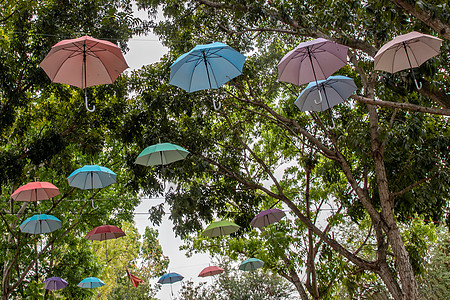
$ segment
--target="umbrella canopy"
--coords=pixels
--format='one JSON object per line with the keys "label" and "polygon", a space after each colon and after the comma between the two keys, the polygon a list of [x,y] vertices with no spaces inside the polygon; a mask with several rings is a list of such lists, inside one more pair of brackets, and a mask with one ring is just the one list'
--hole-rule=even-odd
{"label": "umbrella canopy", "polygon": [[259,227],[259,228],[267,226],[280,220],[286,215],[282,210],[278,209],[268,209],[259,213],[254,217],[250,223],[251,226],[255,227]]}
{"label": "umbrella canopy", "polygon": [[21,232],[33,234],[49,233],[61,228],[61,221],[57,218],[51,215],[43,214],[37,214],[25,220],[19,227]]}
{"label": "umbrella canopy", "polygon": [[43,200],[47,200],[61,194],[58,188],[52,184],[48,182],[41,182],[37,181],[35,182],[31,182],[24,185],[18,188],[10,197],[16,201],[23,201],[30,202]]}
{"label": "umbrella canopy", "polygon": [[440,48],[442,44],[442,40],[436,37],[414,31],[407,34],[398,36],[381,47],[374,58],[374,70],[381,70],[393,73],[410,68],[417,88],[421,90],[422,84],[418,84],[412,68],[421,66],[424,62],[440,53]]}
{"label": "umbrella canopy", "polygon": [[[88,36],[84,36],[79,38],[73,39],[63,40],[54,45],[48,54],[40,64],[40,66],[46,73],[52,82],[67,84],[85,89],[88,87],[103,84],[112,84],[116,79],[128,66],[122,53],[118,46],[108,41],[96,39]],[[92,112],[95,108],[91,110],[87,107],[86,101],[86,108]]]}
{"label": "umbrella canopy", "polygon": [[210,266],[205,268],[199,273],[199,275],[197,276],[202,277],[212,276],[223,273],[224,271],[225,270],[221,268],[216,266]]}
{"label": "umbrella canopy", "polygon": [[213,222],[202,232],[202,236],[211,237],[216,237],[230,234],[235,232],[239,230],[240,226],[239,226],[233,222],[225,220],[214,222]]}
{"label": "umbrella canopy", "polygon": [[127,274],[131,281],[133,286],[136,288],[138,287],[139,283],[142,283],[143,281],[143,280],[134,275],[130,273],[130,272],[126,267],[126,270]]}
{"label": "umbrella canopy", "polygon": [[254,258],[250,258],[241,263],[239,269],[245,271],[252,271],[262,267],[264,264],[265,263],[261,260]]}
{"label": "umbrella canopy", "polygon": [[47,278],[44,282],[44,288],[48,290],[57,290],[65,288],[68,284],[68,282],[63,279],[59,277],[49,277],[51,278]]}
{"label": "umbrella canopy", "polygon": [[96,240],[101,241],[105,240],[118,238],[124,236],[125,236],[125,234],[119,227],[112,225],[103,225],[94,228],[86,235],[86,239],[91,240]]}
{"label": "umbrella canopy", "polygon": [[77,286],[81,288],[97,288],[102,286],[106,284],[101,280],[95,277],[89,277],[84,279],[83,279]]}
{"label": "umbrella canopy", "polygon": [[374,58],[374,70],[381,70],[393,73],[403,70],[418,67],[424,63],[424,62],[440,53],[440,48],[442,44],[442,40],[436,37],[414,31],[409,33],[395,37],[395,38],[381,47]]}
{"label": "umbrella canopy", "polygon": [[103,188],[117,182],[116,181],[116,174],[108,168],[102,166],[94,165],[86,165],[72,172],[68,178],[69,186],[76,187],[84,190],[87,189]]}
{"label": "umbrella canopy", "polygon": [[246,57],[229,46],[219,42],[203,45],[198,45],[188,52],[180,56],[171,66],[171,71],[169,83],[179,87],[189,92],[208,89],[217,89],[230,80],[242,74],[243,67]]}
{"label": "umbrella canopy", "polygon": [[[295,105],[302,111],[323,111],[347,100],[349,96],[355,92],[357,88],[353,80],[353,79],[343,76],[330,76],[328,79],[309,83],[305,89],[301,93],[295,102]],[[325,101],[320,101],[317,95],[321,91],[325,96]]]}
{"label": "umbrella canopy", "polygon": [[169,143],[159,143],[154,145],[153,145],[146,148],[140,153],[135,162],[137,164],[146,166],[159,165],[164,165],[180,160],[184,159],[189,153],[187,150],[177,145]]}
{"label": "umbrella canopy", "polygon": [[172,273],[168,273],[162,276],[158,281],[158,283],[163,284],[171,284],[180,281],[184,278],[183,276],[177,273],[173,272]]}
{"label": "umbrella canopy", "polygon": [[279,63],[278,66],[278,75],[280,81],[292,83],[298,85],[325,79],[347,64],[347,57],[348,47],[336,43],[322,38],[319,38],[311,41],[301,43],[294,49],[285,55]]}

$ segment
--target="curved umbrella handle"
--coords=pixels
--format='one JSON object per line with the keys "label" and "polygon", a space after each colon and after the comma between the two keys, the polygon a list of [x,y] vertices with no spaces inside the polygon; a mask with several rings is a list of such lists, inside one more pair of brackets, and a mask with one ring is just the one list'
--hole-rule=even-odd
{"label": "curved umbrella handle", "polygon": [[86,88],[85,89],[85,106],[87,110],[87,111],[92,112],[96,111],[95,110],[95,104],[91,110],[88,106],[88,101],[87,97]]}
{"label": "curved umbrella handle", "polygon": [[320,90],[320,87],[318,90],[319,97],[319,101],[318,102],[315,98],[314,103],[317,105],[321,104],[323,100],[322,97]]}
{"label": "curved umbrella handle", "polygon": [[422,82],[418,82],[414,77],[414,81],[417,89],[420,90],[422,87]]}
{"label": "curved umbrella handle", "polygon": [[95,209],[99,208],[97,207],[99,206],[94,206],[94,201],[95,200],[91,199],[92,208]]}
{"label": "curved umbrella handle", "polygon": [[216,111],[220,110],[221,106],[222,106],[220,101],[218,101],[218,106],[216,106],[216,100],[213,100],[213,104],[214,108]]}

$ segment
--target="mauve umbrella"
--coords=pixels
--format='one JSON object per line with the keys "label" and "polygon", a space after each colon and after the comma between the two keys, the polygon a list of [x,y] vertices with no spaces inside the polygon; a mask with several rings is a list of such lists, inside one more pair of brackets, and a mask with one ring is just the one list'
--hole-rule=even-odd
{"label": "mauve umbrella", "polygon": [[107,249],[107,244],[106,240],[118,238],[126,235],[119,227],[112,225],[103,225],[94,228],[86,235],[86,239],[91,240],[96,240],[101,241],[105,240],[106,252],[106,259],[108,262]]}
{"label": "mauve umbrella", "polygon": [[128,66],[122,53],[118,46],[108,41],[96,39],[88,36],[84,36],[79,38],[73,39],[63,40],[54,45],[48,54],[40,64],[52,82],[67,84],[81,88],[85,90],[85,101],[86,109],[91,112],[95,110],[95,105],[92,110],[88,108],[87,99],[86,88],[92,86],[103,84],[112,84],[116,79]]}
{"label": "mauve umbrella", "polygon": [[61,194],[58,188],[52,184],[48,182],[44,182],[34,181],[36,182],[31,182],[24,185],[20,187],[16,190],[14,192],[11,196],[12,199],[16,201],[20,201],[33,202],[43,200],[47,200]]}
{"label": "mauve umbrella", "polygon": [[436,37],[414,31],[409,33],[395,37],[395,38],[381,47],[374,58],[374,70],[381,70],[393,73],[410,68],[417,88],[421,88],[416,79],[412,68],[418,67],[424,63],[424,62],[440,53],[440,48],[442,44],[442,40]]}
{"label": "mauve umbrella", "polygon": [[251,226],[261,228],[267,226],[280,220],[286,215],[283,211],[279,209],[274,208],[272,209],[268,209],[263,211],[259,213],[254,217],[250,223]]}
{"label": "mauve umbrella", "polygon": [[44,282],[44,288],[48,290],[57,290],[65,288],[68,284],[68,282],[63,279],[59,277],[49,277],[51,278],[47,278]]}
{"label": "mauve umbrella", "polygon": [[221,268],[216,266],[210,266],[205,268],[199,273],[199,275],[197,276],[202,277],[212,276],[223,273],[224,271],[225,270]]}

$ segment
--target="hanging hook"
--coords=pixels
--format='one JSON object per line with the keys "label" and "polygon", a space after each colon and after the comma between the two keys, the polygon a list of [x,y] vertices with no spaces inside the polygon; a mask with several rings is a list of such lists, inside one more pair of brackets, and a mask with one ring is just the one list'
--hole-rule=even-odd
{"label": "hanging hook", "polygon": [[418,82],[415,77],[414,80],[417,90],[418,89],[419,91],[422,87],[422,82]]}
{"label": "hanging hook", "polygon": [[97,207],[99,206],[94,206],[94,199],[91,199],[92,208],[95,209],[99,208]]}
{"label": "hanging hook", "polygon": [[95,104],[91,110],[88,106],[87,92],[85,87],[85,106],[87,110],[87,111],[92,112],[96,111],[95,110]]}
{"label": "hanging hook", "polygon": [[322,100],[322,95],[320,91],[320,87],[318,90],[319,97],[319,101],[318,102],[315,98],[314,102],[317,106],[318,105],[322,103],[323,99]]}
{"label": "hanging hook", "polygon": [[218,106],[216,106],[216,101],[217,100],[213,99],[213,104],[214,108],[216,111],[220,110],[221,106],[222,106],[220,101],[218,101]]}

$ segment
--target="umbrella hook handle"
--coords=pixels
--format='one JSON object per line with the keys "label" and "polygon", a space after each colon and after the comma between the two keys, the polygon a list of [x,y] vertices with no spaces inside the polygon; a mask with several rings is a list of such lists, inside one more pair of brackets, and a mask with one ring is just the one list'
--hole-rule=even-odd
{"label": "umbrella hook handle", "polygon": [[217,100],[213,99],[213,104],[214,108],[216,111],[220,110],[221,106],[222,106],[220,101],[217,101],[218,105],[216,107],[216,101]]}
{"label": "umbrella hook handle", "polygon": [[91,110],[88,106],[88,101],[87,97],[86,88],[85,89],[85,106],[87,110],[87,111],[92,112],[96,111],[95,110],[95,104]]}
{"label": "umbrella hook handle", "polygon": [[321,104],[323,100],[322,97],[322,95],[320,91],[320,86],[318,90],[319,97],[319,101],[318,102],[316,98],[314,101],[314,103],[317,105]]}
{"label": "umbrella hook handle", "polygon": [[419,91],[422,87],[422,82],[418,82],[415,77],[414,80],[417,90],[418,89]]}
{"label": "umbrella hook handle", "polygon": [[94,199],[91,199],[91,204],[93,209],[97,209],[98,207],[99,206],[95,206],[94,203]]}

